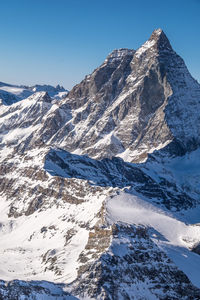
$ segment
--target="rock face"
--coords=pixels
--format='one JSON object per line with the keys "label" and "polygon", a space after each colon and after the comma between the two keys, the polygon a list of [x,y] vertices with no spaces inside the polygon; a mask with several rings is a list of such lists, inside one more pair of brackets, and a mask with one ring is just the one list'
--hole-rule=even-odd
{"label": "rock face", "polygon": [[[104,229],[96,231],[92,236],[92,233],[89,237],[85,252],[81,254],[80,260],[83,261],[83,265],[80,267],[77,280],[73,284],[73,293],[79,295],[83,298],[89,296],[93,299],[106,299],[110,300],[115,299],[181,299],[200,299],[199,290],[193,287],[184,273],[177,269],[170,259],[155,245],[149,237],[147,230],[141,226],[129,226],[121,224],[122,225],[113,226],[109,231]],[[91,251],[94,258],[98,257],[97,261],[91,263]],[[98,255],[103,251],[105,252],[104,255]],[[109,251],[106,251],[106,247],[110,247]],[[112,241],[110,244],[109,237]]]}
{"label": "rock face", "polygon": [[182,59],[175,53],[163,31],[159,29],[153,32],[149,40],[136,50],[124,49],[114,50],[106,59],[103,64],[70,91],[67,95],[61,86],[54,88],[49,86],[19,87],[0,83],[0,194],[0,292],[0,299],[68,299],[147,299],[200,299],[200,258],[199,254],[200,227],[192,224],[199,223],[200,164],[199,166],[200,144],[200,86],[190,75]]}

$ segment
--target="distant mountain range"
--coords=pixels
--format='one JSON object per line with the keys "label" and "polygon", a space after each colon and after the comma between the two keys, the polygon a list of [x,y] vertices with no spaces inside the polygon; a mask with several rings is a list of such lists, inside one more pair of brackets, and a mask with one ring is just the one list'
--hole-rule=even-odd
{"label": "distant mountain range", "polygon": [[10,105],[14,103],[24,99],[37,92],[48,92],[49,96],[50,96],[55,99],[61,99],[67,95],[68,91],[63,88],[62,86],[58,85],[54,87],[50,85],[43,85],[25,86],[21,86],[13,85],[1,82],[0,83],[0,98],[3,102],[3,104],[8,105]]}

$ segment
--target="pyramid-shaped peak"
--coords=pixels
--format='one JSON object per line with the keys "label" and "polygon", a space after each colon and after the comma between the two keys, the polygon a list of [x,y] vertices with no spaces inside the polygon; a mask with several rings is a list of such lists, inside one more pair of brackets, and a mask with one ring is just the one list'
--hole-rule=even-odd
{"label": "pyramid-shaped peak", "polygon": [[171,45],[166,35],[163,30],[159,28],[159,29],[154,30],[150,37],[149,41],[155,41],[157,45],[158,48],[161,49],[172,49]]}

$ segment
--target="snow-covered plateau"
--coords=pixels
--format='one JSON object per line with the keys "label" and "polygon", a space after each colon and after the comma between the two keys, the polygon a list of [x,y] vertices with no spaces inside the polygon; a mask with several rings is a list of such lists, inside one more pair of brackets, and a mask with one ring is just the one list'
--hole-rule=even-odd
{"label": "snow-covered plateau", "polygon": [[126,49],[114,50],[97,69],[69,92],[59,86],[37,85],[30,87],[0,83],[0,299],[11,300],[133,300],[196,300],[200,299],[200,133],[200,85],[190,74],[183,60],[172,48],[168,39],[161,29],[156,29],[148,40],[138,50]]}

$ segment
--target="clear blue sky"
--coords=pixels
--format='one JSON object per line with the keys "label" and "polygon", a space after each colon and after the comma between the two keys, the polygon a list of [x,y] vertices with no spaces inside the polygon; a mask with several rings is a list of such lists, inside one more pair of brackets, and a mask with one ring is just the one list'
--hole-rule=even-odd
{"label": "clear blue sky", "polygon": [[75,84],[81,81],[86,74],[90,73],[103,62],[105,58],[113,49],[126,47],[136,49],[147,39],[155,28],[162,28],[170,40],[173,47],[184,59],[190,71],[195,78],[200,82],[200,0],[143,0],[139,1],[129,0],[0,0],[0,81],[18,84],[27,84],[44,83],[56,85],[58,83],[69,89]]}

